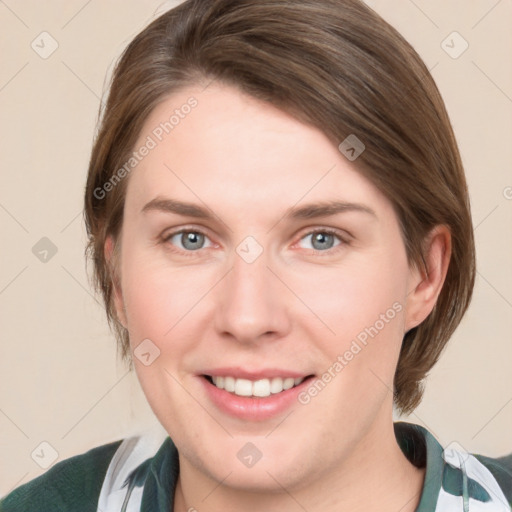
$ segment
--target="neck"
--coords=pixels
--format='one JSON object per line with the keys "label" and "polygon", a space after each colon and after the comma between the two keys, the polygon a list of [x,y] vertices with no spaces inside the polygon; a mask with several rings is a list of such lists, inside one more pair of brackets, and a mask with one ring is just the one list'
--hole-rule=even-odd
{"label": "neck", "polygon": [[385,422],[376,422],[347,458],[333,470],[321,475],[315,475],[308,483],[296,488],[281,489],[276,482],[276,492],[262,493],[249,492],[229,486],[229,477],[222,482],[216,481],[190,463],[180,455],[180,475],[176,486],[174,512],[192,512],[196,510],[194,506],[204,512],[233,512],[241,510],[265,510],[269,512],[288,512],[303,510],[310,512],[339,512],[339,510],[393,512],[414,512],[418,506],[423,486],[425,470],[417,468],[409,462],[398,445],[395,436],[392,421],[388,415]]}

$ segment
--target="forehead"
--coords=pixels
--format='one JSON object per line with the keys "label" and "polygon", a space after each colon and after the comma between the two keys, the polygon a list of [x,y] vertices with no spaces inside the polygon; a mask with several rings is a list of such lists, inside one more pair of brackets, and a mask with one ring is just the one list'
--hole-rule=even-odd
{"label": "forehead", "polygon": [[244,94],[235,88],[213,82],[208,88],[191,86],[173,94],[160,103],[148,117],[135,146],[136,150],[145,144],[151,146],[131,174],[127,200],[142,208],[142,203],[166,193],[196,202],[203,198],[221,203],[226,207],[230,205],[242,212],[262,214],[262,209],[294,205],[301,201],[326,200],[362,201],[371,202],[376,208],[385,207],[386,199],[372,183],[360,174],[321,131],[300,121],[271,105]]}

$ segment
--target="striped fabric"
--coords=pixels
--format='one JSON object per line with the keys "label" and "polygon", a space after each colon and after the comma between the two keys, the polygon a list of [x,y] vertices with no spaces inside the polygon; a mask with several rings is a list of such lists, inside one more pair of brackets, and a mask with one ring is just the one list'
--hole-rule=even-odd
{"label": "striped fabric", "polygon": [[[174,494],[179,472],[178,452],[170,437],[160,428],[100,447],[58,463],[43,475],[15,489],[0,501],[0,512],[49,512],[62,511],[87,512],[172,512]],[[459,444],[453,442],[444,449],[429,431],[418,425],[397,421],[394,425],[397,440],[403,452],[414,465],[426,468],[424,485],[419,505],[416,512],[511,512],[512,494],[512,455],[500,458],[492,458],[467,453]]]}

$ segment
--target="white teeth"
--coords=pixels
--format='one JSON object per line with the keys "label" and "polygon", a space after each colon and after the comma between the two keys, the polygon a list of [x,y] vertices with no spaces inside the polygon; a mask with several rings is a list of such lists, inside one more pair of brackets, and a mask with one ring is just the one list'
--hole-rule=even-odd
{"label": "white teeth", "polygon": [[252,381],[247,379],[239,379],[229,376],[211,376],[212,380],[215,386],[240,396],[268,397],[272,394],[276,394],[289,389],[301,383],[305,378],[282,378],[278,377],[270,379],[261,379],[256,381]]}
{"label": "white teeth", "polygon": [[270,392],[274,394],[276,394],[282,391],[283,391],[283,379],[278,377],[277,378],[273,378],[270,384]]}
{"label": "white teeth", "polygon": [[268,379],[260,379],[262,380],[255,381],[253,384],[252,394],[255,396],[260,397],[266,397],[270,395],[270,383]]}
{"label": "white teeth", "polygon": [[[225,377],[224,378],[224,388],[226,391],[233,392],[235,391],[235,379],[232,377],[227,377],[229,376]],[[222,389],[216,382],[215,384],[221,389]]]}
{"label": "white teeth", "polygon": [[252,388],[253,386],[251,381],[246,379],[236,379],[235,384],[235,394],[241,396],[251,396],[252,394]]}
{"label": "white teeth", "polygon": [[292,388],[294,385],[294,378],[286,378],[283,383],[283,388],[286,390]]}

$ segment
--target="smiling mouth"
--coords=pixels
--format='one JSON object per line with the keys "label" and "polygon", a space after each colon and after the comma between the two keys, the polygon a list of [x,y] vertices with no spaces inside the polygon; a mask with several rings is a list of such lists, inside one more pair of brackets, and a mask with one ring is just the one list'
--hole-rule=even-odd
{"label": "smiling mouth", "polygon": [[269,379],[261,379],[253,381],[248,379],[238,378],[227,376],[218,376],[202,375],[206,380],[216,387],[235,395],[246,397],[264,398],[281,393],[302,384],[305,380],[313,377],[313,375],[298,378],[288,377],[286,378],[276,377]]}

